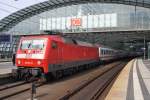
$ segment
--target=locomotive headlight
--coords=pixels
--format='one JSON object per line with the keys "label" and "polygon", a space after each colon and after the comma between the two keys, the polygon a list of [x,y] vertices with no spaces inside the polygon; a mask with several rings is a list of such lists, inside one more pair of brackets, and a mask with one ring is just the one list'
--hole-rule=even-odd
{"label": "locomotive headlight", "polygon": [[37,61],[37,63],[39,66],[42,62],[41,61]]}
{"label": "locomotive headlight", "polygon": [[21,62],[22,61],[18,60],[18,64],[21,64]]}

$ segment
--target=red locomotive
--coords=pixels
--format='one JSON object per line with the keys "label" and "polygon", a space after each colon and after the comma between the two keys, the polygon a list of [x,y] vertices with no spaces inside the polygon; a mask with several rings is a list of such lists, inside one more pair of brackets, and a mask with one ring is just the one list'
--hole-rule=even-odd
{"label": "red locomotive", "polygon": [[57,78],[62,76],[62,74],[72,72],[79,69],[83,67],[83,65],[91,65],[98,64],[99,62],[99,48],[89,43],[84,42],[71,39],[63,37],[59,35],[36,35],[34,36],[30,36],[22,37],[20,41],[20,42],[16,56],[16,65],[18,68],[17,70],[13,70],[14,75],[18,77],[22,77],[29,78],[33,76],[44,76],[50,73],[52,75]]}
{"label": "red locomotive", "polygon": [[93,66],[95,66],[101,62],[108,61],[110,61],[127,57],[133,57],[129,53],[108,48],[104,46],[97,46],[89,43],[76,40],[63,37],[64,36],[56,35],[48,35],[40,34],[42,35],[38,35],[26,36],[21,38],[16,56],[16,65],[19,69],[14,69],[12,73],[15,78],[20,79],[24,78],[28,80],[34,76],[35,77],[40,77],[45,79],[45,77],[49,77],[50,74],[56,78],[60,78],[65,74],[71,74],[79,70]]}

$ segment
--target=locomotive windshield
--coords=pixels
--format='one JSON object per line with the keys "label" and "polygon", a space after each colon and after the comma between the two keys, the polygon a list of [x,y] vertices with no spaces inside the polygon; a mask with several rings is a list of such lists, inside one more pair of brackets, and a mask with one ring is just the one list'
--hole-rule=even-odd
{"label": "locomotive windshield", "polygon": [[21,44],[21,49],[29,49],[31,45],[32,40],[23,40]]}
{"label": "locomotive windshield", "polygon": [[44,39],[38,39],[36,40],[23,40],[21,44],[21,47],[20,47],[22,50],[27,49],[38,49],[43,50],[44,49],[44,45],[45,41]]}
{"label": "locomotive windshield", "polygon": [[31,45],[32,49],[42,49],[40,50],[44,49],[44,44],[45,40],[33,40],[32,43],[32,47]]}

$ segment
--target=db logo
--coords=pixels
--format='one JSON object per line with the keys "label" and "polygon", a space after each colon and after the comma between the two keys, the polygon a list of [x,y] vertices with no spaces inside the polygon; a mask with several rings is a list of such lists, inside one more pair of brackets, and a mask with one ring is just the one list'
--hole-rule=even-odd
{"label": "db logo", "polygon": [[75,18],[71,19],[71,26],[81,26],[82,21],[81,18]]}

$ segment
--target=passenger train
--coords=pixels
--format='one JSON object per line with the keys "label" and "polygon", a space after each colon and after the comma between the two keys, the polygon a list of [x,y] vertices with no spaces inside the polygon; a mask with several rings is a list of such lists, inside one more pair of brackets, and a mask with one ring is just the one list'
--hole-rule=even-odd
{"label": "passenger train", "polygon": [[66,38],[60,35],[34,35],[32,36],[26,36],[21,38],[20,41],[16,55],[16,63],[17,69],[12,69],[13,77],[17,78],[18,79],[30,79],[31,77],[35,77],[46,78],[50,75],[56,78],[60,78],[61,77],[65,74],[69,74],[75,72],[79,70],[100,64],[100,62],[114,60],[123,57],[125,57],[125,53],[121,52],[122,53],[118,53],[118,51],[107,47],[102,46],[98,46],[90,43],[80,41],[72,39]]}

